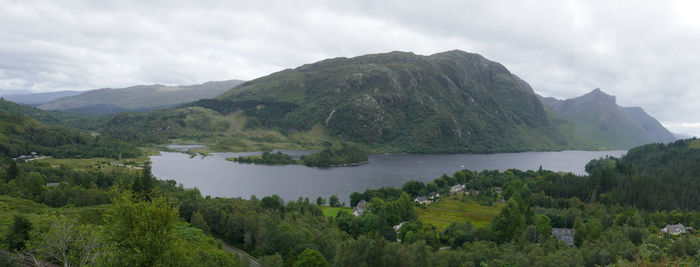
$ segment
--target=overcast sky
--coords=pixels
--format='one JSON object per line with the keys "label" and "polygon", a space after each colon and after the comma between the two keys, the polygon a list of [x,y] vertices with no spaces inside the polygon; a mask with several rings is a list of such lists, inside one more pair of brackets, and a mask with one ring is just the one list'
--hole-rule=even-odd
{"label": "overcast sky", "polygon": [[399,50],[425,55],[455,49],[478,53],[503,64],[511,71],[530,83],[538,94],[560,98],[576,97],[596,88],[616,96],[619,104],[626,106],[640,106],[671,130],[700,136],[700,14],[699,2],[660,1],[404,1],[130,1],[0,1],[0,91],[15,90],[47,91],[88,89],[158,83],[171,85],[200,83],[213,80],[252,79],[274,72],[331,57],[346,57]]}

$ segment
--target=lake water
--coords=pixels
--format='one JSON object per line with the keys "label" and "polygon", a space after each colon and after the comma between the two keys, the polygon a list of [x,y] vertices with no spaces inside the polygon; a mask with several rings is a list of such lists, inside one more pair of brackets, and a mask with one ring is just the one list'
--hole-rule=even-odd
{"label": "lake water", "polygon": [[[255,152],[243,153],[215,153],[206,157],[192,157],[184,153],[162,152],[160,156],[151,156],[153,174],[160,179],[171,179],[181,183],[186,187],[197,187],[203,195],[209,195],[213,197],[239,197],[248,198],[252,195],[260,197],[276,194],[287,200],[295,200],[299,197],[308,197],[313,200],[319,196],[327,197],[337,194],[341,201],[349,203],[349,194],[356,191],[361,192],[369,188],[374,189],[382,187],[399,187],[408,180],[431,181],[443,174],[451,175],[458,170],[467,169],[478,171],[487,170],[498,170],[502,171],[512,168],[524,170],[537,170],[540,166],[549,170],[571,172],[582,175],[586,174],[584,168],[590,160],[609,155],[619,157],[627,151],[561,151],[559,152],[533,152],[486,154],[450,154],[428,155],[404,154],[378,154],[369,156],[370,163],[361,166],[328,168],[315,168],[297,165],[285,166],[272,166],[245,164],[226,161],[227,157],[260,154]],[[284,151],[296,157],[311,152],[305,151]]]}

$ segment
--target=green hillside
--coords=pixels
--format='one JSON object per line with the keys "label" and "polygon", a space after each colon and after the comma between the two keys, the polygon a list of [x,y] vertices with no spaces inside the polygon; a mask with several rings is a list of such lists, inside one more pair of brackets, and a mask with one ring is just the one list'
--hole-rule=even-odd
{"label": "green hillside", "polygon": [[50,126],[33,119],[28,118],[21,115],[0,111],[0,157],[16,157],[22,155],[26,155],[32,152],[36,152],[41,155],[50,155],[56,157],[75,157],[79,158],[88,157],[105,157],[116,158],[121,152],[124,157],[135,157],[140,155],[140,151],[131,145],[108,137],[93,137],[92,135],[81,133],[71,129],[59,126]]}
{"label": "green hillside", "polygon": [[51,112],[42,110],[28,105],[20,104],[2,99],[0,99],[0,111],[8,113],[21,115],[27,117],[35,119],[46,124],[55,125],[60,123],[61,119],[58,115]]}
{"label": "green hillside", "polygon": [[[402,52],[368,55],[352,58],[336,58],[281,71],[243,84],[212,101],[198,104],[225,113],[241,110],[250,118],[247,127],[257,127],[277,130],[285,134],[309,130],[315,125],[322,125],[326,134],[340,139],[378,146],[385,146],[408,152],[485,152],[543,150],[572,146],[573,138],[563,132],[550,121],[543,107],[528,85],[500,64],[490,61],[479,55],[460,51],[450,51],[429,56],[423,56]],[[237,107],[227,109],[216,107]]]}

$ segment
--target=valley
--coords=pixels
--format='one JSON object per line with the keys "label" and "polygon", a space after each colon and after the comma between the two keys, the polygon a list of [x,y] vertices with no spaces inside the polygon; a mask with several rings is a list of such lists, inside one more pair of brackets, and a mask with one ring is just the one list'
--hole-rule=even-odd
{"label": "valley", "polygon": [[[22,253],[48,262],[69,264],[162,266],[187,265],[220,266],[302,266],[310,258],[332,266],[396,266],[517,265],[560,266],[563,261],[575,266],[634,265],[650,262],[685,264],[696,260],[700,246],[696,233],[671,236],[659,232],[663,226],[677,223],[698,229],[697,169],[698,139],[678,140],[655,119],[639,108],[618,107],[615,98],[597,89],[581,97],[564,100],[540,97],[527,83],[501,65],[476,54],[455,50],[426,56],[397,52],[322,60],[231,86],[215,96],[189,98],[166,106],[124,106],[156,103],[148,98],[120,102],[99,93],[136,95],[149,92],[149,86],[87,92],[106,102],[93,105],[80,94],[49,102],[37,108],[0,99],[0,262],[11,262]],[[66,234],[72,256],[59,258],[50,243]],[[553,234],[556,228],[577,233],[567,240]],[[158,86],[161,96],[181,89]],[[69,101],[86,101],[84,107]]]}

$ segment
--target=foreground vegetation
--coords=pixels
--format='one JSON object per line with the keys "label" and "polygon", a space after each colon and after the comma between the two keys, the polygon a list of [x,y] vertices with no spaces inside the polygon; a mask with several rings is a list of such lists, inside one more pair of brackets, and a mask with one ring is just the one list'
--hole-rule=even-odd
{"label": "foreground vegetation", "polygon": [[[440,177],[429,183],[412,181],[399,188],[382,188],[353,193],[349,202],[354,206],[361,200],[368,202],[360,216],[353,216],[348,209],[333,210],[317,205],[325,202],[322,197],[313,202],[308,199],[285,201],[275,195],[252,199],[203,197],[197,189],[184,188],[171,181],[157,181],[151,177],[148,164],[140,171],[120,170],[74,169],[69,166],[57,167],[37,161],[16,164],[8,159],[1,164],[0,209],[13,217],[0,219],[3,250],[13,251],[58,264],[82,265],[177,266],[237,266],[239,259],[223,249],[214,238],[219,238],[255,257],[265,266],[491,266],[511,265],[548,266],[588,266],[691,265],[700,263],[700,238],[692,234],[670,235],[660,234],[659,230],[667,224],[681,223],[695,229],[700,228],[700,213],[691,191],[697,183],[698,170],[694,163],[700,151],[690,147],[696,141],[680,141],[669,145],[650,145],[631,150],[624,158],[595,160],[588,164],[589,175],[584,176],[546,171],[462,171]],[[412,199],[430,192],[447,193],[454,184],[464,184],[473,194],[440,200],[426,207],[417,207]],[[495,215],[488,224],[470,217],[430,218],[439,208],[457,212]],[[551,235],[551,228],[571,228],[575,230],[574,247],[557,240]],[[57,238],[67,239],[68,257],[57,257],[50,244]],[[656,188],[665,194],[655,193],[642,184],[655,182],[680,182],[684,186],[670,185]],[[629,198],[651,193],[658,204],[651,205],[644,197]],[[47,181],[63,183],[56,187],[45,187]],[[494,187],[504,188],[501,193],[495,193]]]}

